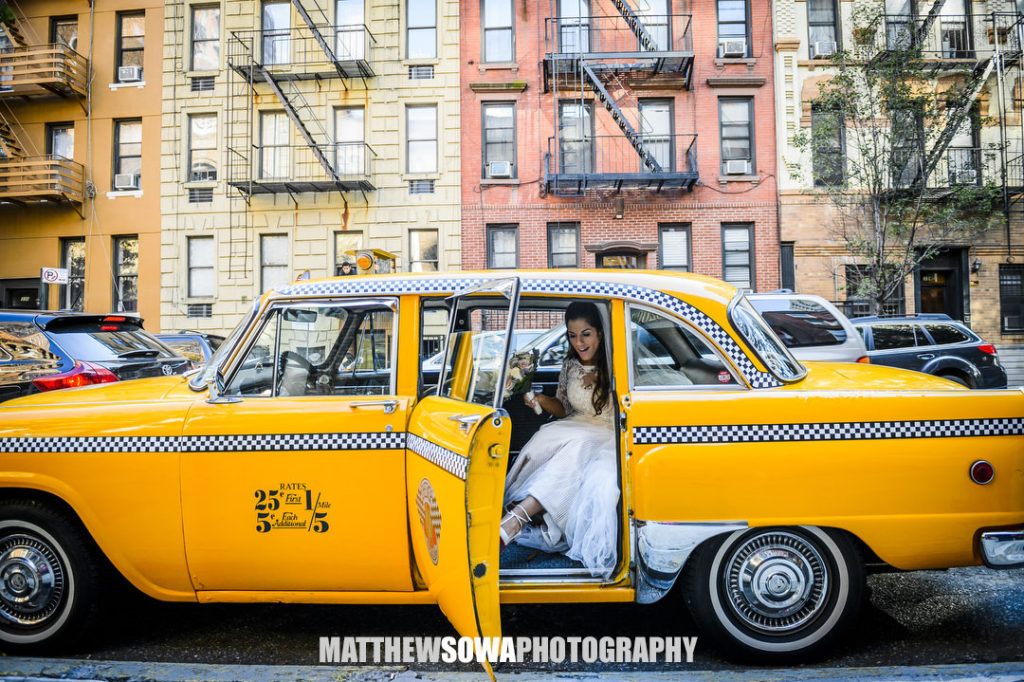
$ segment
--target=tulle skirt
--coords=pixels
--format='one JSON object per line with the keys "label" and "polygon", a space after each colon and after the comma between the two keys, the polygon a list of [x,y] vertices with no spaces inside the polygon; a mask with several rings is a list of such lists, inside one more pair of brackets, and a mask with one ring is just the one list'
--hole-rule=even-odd
{"label": "tulle skirt", "polygon": [[610,577],[617,559],[617,527],[616,508],[619,497],[616,468],[616,450],[614,430],[606,423],[575,415],[545,425],[526,443],[507,475],[504,500],[506,506],[532,495],[543,506],[542,518],[524,529],[514,542],[549,552],[560,552],[581,563],[596,577]]}

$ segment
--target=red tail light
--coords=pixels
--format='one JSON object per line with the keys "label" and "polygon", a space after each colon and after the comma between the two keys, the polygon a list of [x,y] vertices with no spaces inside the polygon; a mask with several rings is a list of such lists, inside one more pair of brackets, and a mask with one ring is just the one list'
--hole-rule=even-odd
{"label": "red tail light", "polygon": [[38,378],[33,380],[34,385],[42,391],[46,391],[83,386],[93,384],[98,384],[118,381],[117,375],[102,367],[85,361],[76,361],[75,366],[67,372]]}
{"label": "red tail light", "polygon": [[123,322],[127,319],[122,316],[107,316],[103,318],[103,322]]}
{"label": "red tail light", "polygon": [[996,355],[997,353],[995,346],[991,344],[983,344],[978,346],[978,350],[991,355]]}
{"label": "red tail light", "polygon": [[867,356],[863,356],[859,358],[858,358],[856,362],[858,363],[865,364],[870,364],[870,358]]}

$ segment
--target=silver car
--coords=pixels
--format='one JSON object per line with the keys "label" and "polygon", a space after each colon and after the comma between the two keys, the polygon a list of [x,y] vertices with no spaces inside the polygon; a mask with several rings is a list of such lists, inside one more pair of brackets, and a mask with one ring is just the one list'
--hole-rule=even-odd
{"label": "silver car", "polygon": [[861,336],[848,318],[829,301],[817,295],[787,293],[772,293],[768,294],[748,294],[747,298],[799,361],[809,361],[868,362],[866,346]]}

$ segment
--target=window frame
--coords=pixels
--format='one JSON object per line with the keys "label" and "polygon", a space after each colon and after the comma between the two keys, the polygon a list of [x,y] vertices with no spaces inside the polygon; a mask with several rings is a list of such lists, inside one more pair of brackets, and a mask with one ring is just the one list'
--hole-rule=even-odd
{"label": "window frame", "polygon": [[[215,238],[211,235],[195,235],[186,237],[186,267],[187,277],[186,292],[188,298],[214,298],[216,295],[216,247]],[[192,262],[192,243],[201,241],[208,241],[211,252],[211,265],[207,266],[194,266]],[[192,282],[192,274],[194,270],[201,270],[205,270],[209,269],[213,275],[211,278],[211,291],[208,293],[197,293],[193,291]]]}
{"label": "window frame", "polygon": [[[331,109],[333,124],[332,138],[335,149],[333,153],[336,173],[340,176],[365,176],[369,174],[366,153],[366,105],[338,105]],[[359,111],[361,115],[359,136],[357,140],[342,140],[339,136],[339,113],[344,111]],[[355,155],[342,151],[348,149],[356,150]]]}
{"label": "window frame", "polygon": [[[490,223],[485,225],[487,257],[487,269],[518,269],[520,266],[520,254],[519,223]],[[515,236],[515,251],[514,249],[515,263],[511,266],[498,266],[494,264],[493,257],[495,255],[494,244],[494,235],[501,231],[511,231]]]}
{"label": "window frame", "polygon": [[[427,60],[438,60],[438,4],[436,0],[405,0],[404,4],[405,14],[405,39],[404,50],[406,60],[412,61]],[[410,48],[410,35],[412,31],[424,31],[429,30],[433,32],[433,41],[431,55],[412,55]],[[409,9],[410,4],[416,2],[433,4],[433,25],[412,25],[410,21],[412,14]]]}
{"label": "window frame", "polygon": [[[143,66],[140,67],[140,83],[144,78],[145,23],[146,15],[145,10],[131,10],[133,11],[118,12],[116,15],[116,32],[115,39],[114,82],[117,83],[123,82],[118,78],[118,71],[121,66],[131,66],[123,62],[124,52],[138,52],[142,53],[142,58]],[[124,19],[135,17],[141,17],[143,21],[143,33],[138,36],[134,35],[128,36],[124,36]],[[142,38],[143,47],[139,48],[124,48],[123,43],[125,37],[132,38]]]}
{"label": "window frame", "polygon": [[[260,233],[259,238],[260,278],[260,291],[264,292],[268,290],[265,280],[265,268],[270,267],[284,267],[286,274],[290,266],[291,252],[291,243],[288,237],[287,233]],[[265,239],[269,238],[283,238],[288,246],[284,264],[266,263],[263,257],[267,251]]]}
{"label": "window frame", "polygon": [[833,33],[832,42],[835,42],[837,50],[842,48],[842,35],[839,2],[838,0],[824,0],[831,4],[833,16],[831,23],[811,22],[811,5],[814,0],[806,0],[807,10],[807,20],[808,52],[811,49],[815,42],[812,37],[812,27],[831,26]]}
{"label": "window frame", "polygon": [[[292,6],[290,0],[259,0],[259,20],[260,54],[265,66],[288,66],[292,64],[294,56],[292,50]],[[281,5],[286,7],[288,23],[286,28],[268,28],[266,24],[268,6]],[[283,45],[279,47],[273,42],[280,37],[284,37]]]}
{"label": "window frame", "polygon": [[[86,270],[85,266],[87,255],[85,248],[86,241],[84,237],[61,237],[60,242],[60,259],[61,267],[68,270],[68,284],[61,284],[58,290],[59,308],[67,309],[84,312],[85,276]],[[69,246],[76,243],[82,244],[83,253],[82,258],[82,274],[78,276],[74,275],[69,259]],[[76,307],[69,299],[73,288],[77,284],[81,289],[81,296],[79,300],[80,307]]]}
{"label": "window frame", "polygon": [[[1004,263],[999,265],[999,294],[1000,316],[1000,331],[1004,334],[1024,334],[1024,264],[1008,264]],[[1004,307],[1004,301],[1007,296],[1004,296],[1004,270],[1008,276],[1012,276],[1014,272],[1020,276],[1020,284],[1016,285],[1020,288],[1020,292],[1017,296],[1020,319],[1020,327],[1010,327],[1006,326],[1005,321],[1007,317]]]}
{"label": "window frame", "polygon": [[487,137],[488,130],[504,130],[504,128],[487,128],[487,113],[488,109],[503,107],[511,108],[512,113],[511,122],[512,137],[511,142],[511,159],[509,159],[512,169],[510,179],[518,179],[517,146],[518,142],[517,127],[517,112],[516,101],[485,101],[481,103],[481,157],[482,161],[481,174],[482,179],[491,179],[489,175],[489,165],[492,161],[488,156],[488,149],[490,145],[506,144],[502,142],[488,142]]}
{"label": "window frame", "polygon": [[72,50],[77,51],[77,43],[79,24],[79,18],[77,14],[71,14],[67,15],[60,15],[49,17],[49,43],[54,45],[63,43],[59,38],[59,27],[61,23],[66,24],[74,22],[76,30],[76,46],[71,46],[65,43],[65,46]]}
{"label": "window frame", "polygon": [[[191,70],[196,71],[219,70],[221,62],[221,8],[219,3],[198,3],[190,6],[189,45],[190,43],[190,59],[189,64]],[[213,38],[195,38],[196,16],[197,11],[203,10],[216,10],[217,16],[217,35]],[[217,47],[216,51],[217,66],[206,68],[196,68],[196,45],[200,43],[208,43],[210,42],[215,43]]]}
{"label": "window frame", "polygon": [[[750,0],[743,0],[745,17],[744,20],[744,38],[746,45],[746,49],[743,58],[750,58],[752,54],[752,41],[751,28],[752,30],[751,5]],[[715,0],[716,58],[721,59],[735,59],[733,58],[726,58],[721,55],[721,44],[723,40],[734,39],[738,36],[726,36],[724,39],[721,33],[720,6],[721,2],[731,0]],[[725,23],[732,24],[737,22],[727,22]]]}
{"label": "window frame", "polygon": [[[675,172],[676,163],[675,134],[675,99],[670,97],[646,97],[637,99],[638,113],[638,133],[642,141],[659,138],[659,133],[655,132],[649,136],[642,131],[644,118],[643,113],[644,107],[662,104],[668,106],[668,130],[660,135],[667,138],[668,146],[668,165],[662,164],[662,172]],[[640,173],[650,172],[641,160],[640,167]]]}
{"label": "window frame", "polygon": [[[558,146],[558,172],[562,174],[582,175],[594,173],[596,158],[595,114],[594,103],[592,99],[582,101],[571,99],[563,99],[558,101],[558,115],[556,129],[556,135]],[[564,106],[581,106],[586,113],[586,117],[589,121],[588,129],[584,130],[581,138],[565,139],[562,134],[564,115]],[[563,151],[563,145],[567,142],[573,143],[578,142],[583,148],[583,168],[578,170],[572,169],[566,171],[565,155]]]}
{"label": "window frame", "polygon": [[[726,260],[727,256],[726,241],[725,235],[727,229],[746,228],[748,236],[748,251],[749,291],[753,292],[756,291],[756,270],[755,266],[756,262],[755,251],[755,222],[751,221],[733,221],[729,222],[721,222],[720,227],[722,274],[722,280],[732,285],[726,278]],[[734,284],[738,290],[740,287]]]}
{"label": "window frame", "polygon": [[[142,161],[143,157],[142,150],[143,141],[142,118],[126,118],[124,119],[114,119],[114,139],[112,159],[113,161],[113,171],[111,177],[111,189],[114,191],[124,191],[126,190],[118,190],[114,184],[116,175],[120,174],[121,162],[126,159],[139,158],[139,173],[138,186],[133,190],[126,191],[139,191],[142,189]],[[132,154],[126,155],[121,152],[121,148],[123,144],[137,144],[134,142],[122,143],[121,138],[123,125],[138,123],[139,129],[139,155]]]}
{"label": "window frame", "polygon": [[333,268],[334,276],[341,276],[341,268],[344,263],[348,263],[352,266],[352,271],[351,275],[356,275],[358,269],[354,256],[350,262],[347,255],[343,251],[339,250],[339,242],[342,236],[356,237],[358,234],[358,241],[360,245],[355,250],[361,249],[364,242],[365,233],[361,230],[333,230],[334,267]]}
{"label": "window frame", "polygon": [[[440,230],[436,228],[413,228],[408,231],[409,256],[408,268],[410,273],[425,272],[440,272],[441,240]],[[432,260],[419,258],[413,258],[413,233],[433,233],[436,238],[436,246],[437,250],[436,259]],[[418,263],[434,263],[435,267],[433,270],[414,270],[414,265]]]}
{"label": "window frame", "polygon": [[[754,119],[754,96],[724,96],[718,98],[719,143],[720,149],[720,165],[719,174],[726,177],[730,177],[726,174],[725,141],[722,105],[743,102],[748,105],[748,117],[747,126],[750,155],[749,161],[750,167],[749,175],[756,175],[757,171],[756,158],[756,143]],[[743,139],[734,137],[729,139]]]}
{"label": "window frame", "polygon": [[[216,162],[218,147],[219,123],[216,112],[192,112],[187,114],[188,123],[187,136],[187,182],[212,182],[219,180],[219,168]],[[211,147],[195,148],[193,140],[193,120],[203,117],[207,117],[212,118],[214,122],[213,144]],[[193,177],[193,153],[197,151],[213,151],[214,163],[213,174],[212,178],[198,178]]]}
{"label": "window frame", "polygon": [[[138,296],[139,292],[138,283],[139,274],[138,269],[138,259],[140,251],[140,247],[138,235],[117,235],[113,237],[114,243],[112,268],[114,281],[112,309],[116,312],[138,312]],[[136,245],[136,255],[135,272],[125,274],[122,270],[122,261],[121,254],[124,242],[134,241]],[[134,307],[130,308],[125,307],[122,297],[122,281],[135,280],[135,292]]]}
{"label": "window frame", "polygon": [[72,155],[68,157],[61,156],[61,158],[65,158],[72,161],[74,157],[74,144],[75,126],[74,121],[60,121],[58,122],[49,122],[45,124],[46,144],[46,156],[56,156],[54,141],[54,133],[59,130],[70,129],[72,141]]}
{"label": "window frame", "polygon": [[[488,64],[516,63],[515,8],[514,0],[480,0],[480,29],[481,63]],[[510,60],[497,60],[489,58],[487,52],[487,37],[489,32],[508,31],[508,37]],[[496,2],[507,3],[509,7],[509,18],[510,23],[506,26],[487,26],[487,14],[486,7],[489,2]]]}
{"label": "window frame", "polygon": [[[261,180],[281,180],[289,178],[292,172],[291,155],[291,131],[286,112],[282,109],[268,109],[259,111],[259,165],[257,171],[257,177]],[[265,135],[267,118],[280,116],[284,119],[285,140],[284,144],[267,144]],[[268,148],[285,150],[284,161],[280,164],[285,172],[281,175],[272,174],[267,175],[266,153]],[[276,153],[270,166],[278,166]],[[270,169],[276,172],[279,168]]]}
{"label": "window frame", "polygon": [[[693,272],[693,267],[692,256],[693,252],[692,229],[692,223],[686,222],[665,222],[658,224],[658,269],[669,271],[688,272]],[[664,261],[664,241],[663,236],[666,232],[677,231],[685,231],[687,242],[687,264],[684,268],[677,265],[666,265]]]}
{"label": "window frame", "polygon": [[[418,175],[422,174],[427,175],[439,173],[439,134],[438,130],[439,116],[438,103],[427,103],[425,104],[407,104],[405,108],[405,139],[406,173]],[[410,112],[415,109],[434,110],[433,138],[415,138],[411,137]],[[411,170],[411,164],[412,156],[410,150],[410,143],[415,142],[433,141],[433,170]]]}
{"label": "window frame", "polygon": [[[546,227],[547,244],[546,245],[548,268],[552,269],[559,268],[578,269],[582,267],[581,241],[581,225],[579,221],[548,221]],[[552,236],[552,230],[572,227],[575,231],[576,238],[575,253],[576,264],[573,266],[558,266],[554,265],[554,256]]]}
{"label": "window frame", "polygon": [[[827,153],[812,147],[812,179],[815,187],[823,187],[840,185],[845,182],[847,174],[847,168],[846,164],[847,158],[845,119],[840,111],[836,109],[825,109],[820,107],[812,106],[811,113],[811,134],[813,139],[814,135],[815,121],[825,117],[836,117],[837,145]],[[823,154],[838,156],[839,162],[835,170],[837,176],[827,177],[819,172],[818,164],[826,162]]]}

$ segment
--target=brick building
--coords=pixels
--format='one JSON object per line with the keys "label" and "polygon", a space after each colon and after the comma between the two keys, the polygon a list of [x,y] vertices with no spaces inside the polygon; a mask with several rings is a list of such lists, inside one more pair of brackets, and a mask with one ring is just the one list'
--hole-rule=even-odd
{"label": "brick building", "polygon": [[551,0],[537,4],[485,0],[461,3],[462,173],[462,267],[642,267],[687,270],[717,277],[754,290],[770,290],[779,286],[778,235],[770,3],[736,0],[692,3],[668,0]]}

